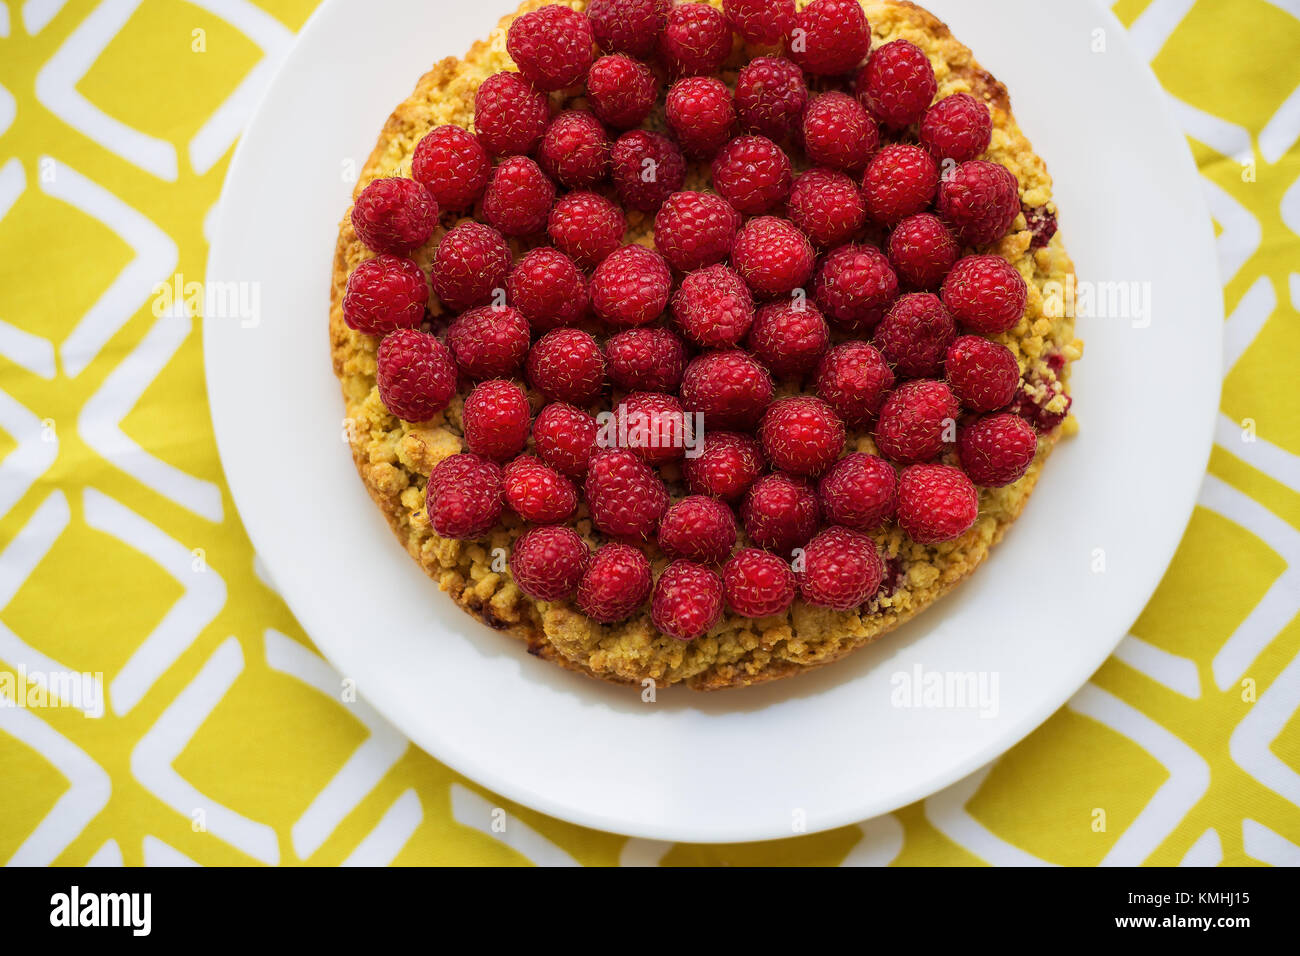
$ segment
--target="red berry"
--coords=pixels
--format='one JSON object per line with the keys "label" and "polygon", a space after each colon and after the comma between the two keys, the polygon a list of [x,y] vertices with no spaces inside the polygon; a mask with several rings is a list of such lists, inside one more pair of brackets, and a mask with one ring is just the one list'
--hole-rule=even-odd
{"label": "red berry", "polygon": [[814,0],[796,14],[796,22],[788,45],[790,57],[807,72],[822,75],[844,74],[857,67],[868,53],[871,35],[866,16],[857,0]]}
{"label": "red berry", "polygon": [[817,96],[809,103],[802,120],[803,143],[808,157],[812,163],[851,172],[861,172],[878,145],[879,133],[875,122],[859,102],[847,94],[831,91]]}
{"label": "red berry", "polygon": [[509,300],[533,328],[544,331],[558,327],[573,325],[583,320],[588,313],[589,301],[586,279],[571,259],[552,247],[536,247],[520,258],[507,277],[506,288]]}
{"label": "red berry", "polygon": [[685,276],[672,300],[673,313],[685,336],[700,346],[708,348],[723,348],[737,345],[748,332],[754,316],[754,305],[748,288],[742,278],[728,267],[718,264],[694,271]]}
{"label": "red berry", "polygon": [[471,208],[483,192],[491,170],[491,162],[485,149],[475,136],[459,126],[445,125],[434,128],[419,141],[412,158],[412,177],[424,185],[441,209],[461,211]]}
{"label": "red berry", "polygon": [[490,460],[468,452],[455,454],[443,459],[437,463],[430,474],[427,486],[427,494],[431,496],[448,487],[458,484],[472,488],[475,482],[486,479],[490,485],[494,481],[499,484],[502,474],[500,466]]}
{"label": "red berry", "polygon": [[947,350],[945,361],[946,380],[954,394],[965,407],[977,412],[988,412],[1003,408],[1015,398],[1020,378],[1020,370],[1014,354],[1005,346],[974,335],[965,335],[954,340]]}
{"label": "red berry", "polygon": [[531,455],[522,455],[509,463],[503,470],[503,488],[506,504],[524,520],[539,524],[547,524],[566,520],[577,506],[577,493],[572,483],[555,469]]}
{"label": "red berry", "polygon": [[710,569],[689,561],[680,560],[674,562],[662,572],[654,588],[651,605],[652,622],[661,632],[679,640],[688,641],[702,636],[721,619],[723,608],[723,585],[720,576]]}
{"label": "red berry", "polygon": [[568,110],[557,115],[547,128],[538,150],[538,160],[542,169],[550,178],[571,189],[584,189],[600,181],[608,173],[610,148],[604,127],[596,117],[584,110]]}
{"label": "red berry", "polygon": [[851,341],[836,346],[828,352],[818,367],[815,382],[815,393],[830,406],[849,428],[858,429],[866,428],[878,413],[895,380],[891,369],[879,351],[866,342]]}
{"label": "red berry", "polygon": [[851,239],[860,231],[866,220],[866,206],[857,185],[844,173],[825,169],[810,169],[796,179],[788,201],[788,208],[791,220],[816,245],[824,248],[838,245]]}
{"label": "red berry", "polygon": [[986,487],[999,487],[1013,483],[1024,475],[1035,457],[1037,446],[1037,436],[1033,427],[1017,414],[1001,413],[982,417],[960,431],[958,438],[958,455],[963,469],[974,483]]}
{"label": "red berry", "polygon": [[587,11],[596,41],[605,52],[624,52],[637,57],[646,57],[654,50],[665,23],[673,0],[590,0]]}
{"label": "red berry", "polygon": [[693,434],[693,426],[688,423],[678,398],[654,391],[629,394],[616,409],[613,422],[616,432],[614,438],[619,446],[629,448],[642,459],[653,465],[681,459]]}
{"label": "red berry", "polygon": [[818,489],[819,501],[824,518],[827,522],[864,532],[876,529],[895,514],[897,477],[893,467],[881,457],[853,451],[837,461],[820,481]]}
{"label": "red berry", "polygon": [[905,127],[919,120],[934,98],[937,88],[935,73],[925,53],[910,41],[899,39],[883,45],[874,50],[855,81],[855,94],[878,121],[895,129]]}
{"label": "red berry", "polygon": [[413,329],[399,329],[385,336],[378,347],[376,376],[380,398],[389,411],[402,420],[413,422],[424,422],[446,407],[456,390],[456,370],[451,354],[436,337]]}
{"label": "red berry", "polygon": [[609,199],[592,192],[574,192],[562,196],[555,204],[550,214],[547,227],[548,235],[555,246],[585,269],[592,269],[622,244],[626,224],[622,210]]}
{"label": "red berry", "polygon": [[628,618],[643,606],[651,591],[652,575],[650,564],[639,549],[623,543],[610,543],[599,548],[591,559],[578,587],[577,604],[584,615],[600,623],[614,623]]}
{"label": "red berry", "polygon": [[659,36],[659,56],[671,75],[679,76],[717,73],[732,51],[733,37],[730,26],[722,12],[706,3],[698,2],[683,2],[675,5],[670,9],[663,33]]}
{"label": "red berry", "polygon": [[558,601],[573,597],[586,570],[591,557],[589,548],[580,536],[569,527],[535,527],[521,535],[511,550],[509,565],[512,578],[521,591],[538,601]]}
{"label": "red berry", "polygon": [[445,459],[436,466],[426,486],[426,509],[431,527],[440,537],[456,540],[471,540],[482,536],[497,525],[503,509],[502,470],[494,462],[472,454],[458,454]]}
{"label": "red berry", "polygon": [[960,246],[939,218],[929,213],[919,213],[901,220],[890,234],[887,247],[889,259],[900,279],[913,288],[930,291],[936,290],[960,255]]}
{"label": "red berry", "polygon": [[350,328],[368,334],[381,336],[400,328],[417,328],[423,320],[429,293],[424,273],[413,260],[392,255],[381,255],[360,263],[349,276],[342,304],[343,317]]}
{"label": "red berry", "polygon": [[756,480],[748,491],[741,507],[741,519],[748,536],[756,545],[787,558],[795,548],[804,546],[812,538],[818,527],[819,509],[815,493],[806,482],[775,471]]}
{"label": "red berry", "polygon": [[[1072,400],[1069,396],[1064,394],[1063,388],[1059,380],[1051,383],[1041,383],[1032,389],[1028,386],[1018,391],[1009,407],[1008,411],[1021,417],[1040,433],[1047,433],[1056,428],[1067,417]],[[1058,405],[1056,409],[1050,410],[1046,407],[1049,403]],[[1058,395],[1062,401],[1057,401]]]}
{"label": "red berry", "polygon": [[813,249],[806,236],[789,221],[773,216],[760,216],[747,221],[737,233],[732,252],[732,265],[757,295],[770,298],[787,294],[805,285],[812,273],[815,261]]}
{"label": "red berry", "polygon": [[564,403],[552,403],[545,406],[534,421],[532,431],[535,449],[543,461],[570,477],[582,477],[586,472],[590,456],[596,447],[597,423],[589,413]]}
{"label": "red berry", "polygon": [[1017,269],[1001,257],[992,255],[965,256],[956,263],[944,281],[941,292],[942,300],[957,321],[972,331],[990,335],[1009,331],[1017,325],[1026,307],[1028,292],[1027,285]]}
{"label": "red berry", "polygon": [[783,140],[793,132],[798,124],[808,99],[808,92],[801,69],[789,59],[777,56],[764,56],[755,58],[740,70],[735,87],[735,106],[740,124],[747,130],[775,140]]}
{"label": "red berry", "polygon": [[732,510],[717,499],[693,494],[670,506],[661,520],[658,532],[658,542],[665,554],[672,559],[685,559],[704,564],[717,564],[726,560],[736,545],[737,529]]}
{"label": "red berry", "polygon": [[475,96],[474,126],[477,137],[489,154],[496,156],[519,155],[531,153],[543,136],[549,120],[549,103],[546,95],[535,90],[520,74],[512,72],[500,72],[484,80],[477,89]]}
{"label": "red berry", "polygon": [[916,464],[904,469],[899,479],[897,512],[899,525],[915,542],[922,544],[933,544],[957,538],[972,527],[978,515],[978,492],[968,477],[959,468],[938,464]]}
{"label": "red berry", "polygon": [[957,335],[952,317],[938,297],[930,293],[911,293],[896,300],[874,332],[873,342],[893,368],[898,376],[904,378],[921,378],[939,374],[949,345]]}
{"label": "red berry", "polygon": [[744,617],[759,618],[784,613],[793,601],[796,589],[796,579],[788,564],[775,554],[755,548],[746,548],[737,552],[726,564],[723,571],[724,592],[726,603],[732,612]]}
{"label": "red berry", "polygon": [[739,500],[761,473],[764,465],[760,445],[753,437],[725,431],[710,431],[705,434],[700,454],[695,458],[687,457],[682,470],[688,487],[693,493],[712,496],[731,502]]}
{"label": "red berry", "polygon": [[628,327],[646,324],[662,314],[667,305],[672,287],[671,273],[663,257],[651,249],[634,244],[622,247],[605,258],[593,272],[589,289],[592,307],[599,318],[616,327]]}
{"label": "red berry", "polygon": [[767,372],[746,352],[739,350],[707,352],[691,361],[685,371],[681,387],[681,399],[686,410],[703,414],[705,429],[753,429],[772,399],[774,386]]}
{"label": "red berry", "polygon": [[400,176],[372,180],[357,197],[351,211],[351,223],[357,235],[367,247],[378,253],[406,254],[428,240],[437,224],[439,211],[437,203],[421,183]]}
{"label": "red berry", "polygon": [[779,399],[769,407],[761,422],[759,434],[765,456],[775,468],[797,476],[820,475],[838,458],[844,447],[845,439],[844,425],[829,406],[818,398],[799,396]]}
{"label": "red berry", "polygon": [[561,4],[550,4],[514,18],[507,32],[507,50],[523,75],[537,89],[543,91],[560,90],[578,83],[586,74],[592,63],[594,38],[590,22],[583,14]]}
{"label": "red berry", "polygon": [[770,46],[784,39],[795,26],[795,0],[723,0],[723,10],[732,27],[748,43]]}
{"label": "red berry", "polygon": [[945,384],[934,380],[919,379],[904,383],[890,393],[881,409],[873,437],[882,454],[893,461],[906,464],[932,459],[956,439],[956,419],[960,412],[957,401]]}
{"label": "red berry", "polygon": [[669,195],[681,189],[685,178],[685,161],[677,145],[665,135],[644,130],[632,130],[620,136],[611,149],[611,177],[620,200],[627,208],[653,213]]}
{"label": "red berry", "polygon": [[496,379],[477,384],[465,399],[462,415],[462,425],[465,439],[470,451],[497,461],[505,461],[515,456],[522,450],[529,433],[530,419],[530,408],[523,390],[513,382]]}
{"label": "red berry", "polygon": [[454,320],[447,331],[447,342],[461,371],[471,379],[485,379],[507,377],[517,371],[529,349],[530,337],[528,323],[518,311],[509,307],[485,306],[463,313]]}
{"label": "red berry", "polygon": [[581,406],[590,403],[605,386],[604,360],[599,344],[590,334],[579,329],[562,328],[549,331],[539,339],[528,353],[527,364],[527,380],[550,401],[559,401]]}
{"label": "red berry", "polygon": [[511,265],[511,251],[503,236],[493,228],[478,222],[467,220],[456,225],[443,236],[435,252],[431,268],[431,282],[433,290],[448,310],[455,312],[487,304],[499,288],[504,292],[506,277]]}
{"label": "red berry", "polygon": [[991,141],[992,121],[987,106],[967,93],[959,93],[943,98],[930,107],[923,117],[919,132],[920,142],[937,161],[950,160],[961,163],[974,159],[987,149]]}
{"label": "red berry", "polygon": [[824,257],[814,282],[814,299],[827,318],[847,331],[866,332],[874,328],[899,291],[897,277],[885,256],[876,248],[866,245],[846,245],[833,250]]}
{"label": "red berry", "polygon": [[535,161],[525,156],[513,156],[501,161],[491,174],[482,204],[483,215],[489,224],[507,236],[524,236],[540,232],[546,228],[550,211],[555,199],[555,185],[542,171]]}
{"label": "red berry", "polygon": [[939,184],[936,210],[952,227],[958,238],[967,245],[982,246],[994,243],[1005,235],[1020,212],[1019,185],[1015,175],[999,164],[980,160],[971,160],[960,165]]}
{"label": "red berry", "polygon": [[674,268],[686,272],[725,261],[731,252],[735,236],[742,218],[725,200],[715,194],[684,191],[671,194],[664,202],[656,215],[654,226],[655,246]]}
{"label": "red berry", "polygon": [[714,77],[692,76],[676,81],[669,90],[666,99],[666,121],[685,154],[694,158],[705,159],[711,158],[722,144],[730,138],[735,119],[735,113],[730,92],[726,85]]}
{"label": "red berry", "polygon": [[874,541],[864,534],[842,527],[830,527],[815,536],[806,546],[803,569],[798,576],[801,596],[809,603],[841,611],[854,610],[878,591],[883,580],[885,568]]}
{"label": "red berry", "polygon": [[711,167],[713,188],[740,213],[750,215],[764,212],[785,200],[792,188],[792,169],[790,159],[776,143],[764,136],[748,135],[735,138],[722,147],[714,158]]}
{"label": "red berry", "polygon": [[612,536],[648,539],[654,534],[660,519],[668,504],[668,493],[663,483],[651,468],[631,450],[618,448],[596,450],[589,460],[584,490],[593,522],[597,528]]}
{"label": "red berry", "polygon": [[892,225],[929,207],[938,185],[938,169],[929,154],[917,147],[905,144],[894,144],[881,148],[870,161],[863,180],[863,194],[868,213],[874,220],[885,225]]}
{"label": "red berry", "polygon": [[630,129],[638,126],[646,119],[654,105],[657,95],[658,80],[647,66],[624,55],[601,56],[593,65],[587,78],[587,97],[593,113],[603,122],[617,129]]}
{"label": "red berry", "polygon": [[608,374],[615,387],[628,392],[645,391],[675,392],[680,385],[686,365],[685,349],[681,340],[669,330],[661,328],[637,328],[621,332],[609,338],[606,343],[606,357]]}
{"label": "red berry", "polygon": [[800,377],[814,370],[829,346],[829,329],[820,312],[811,303],[800,300],[774,302],[763,306],[757,312],[746,343],[750,351],[778,378]]}

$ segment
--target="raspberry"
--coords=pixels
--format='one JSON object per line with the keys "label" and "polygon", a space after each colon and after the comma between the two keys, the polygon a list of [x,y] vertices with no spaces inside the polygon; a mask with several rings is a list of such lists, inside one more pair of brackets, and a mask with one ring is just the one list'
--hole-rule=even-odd
{"label": "raspberry", "polygon": [[500,72],[485,79],[478,88],[475,95],[474,124],[477,137],[489,154],[495,156],[521,155],[531,153],[543,136],[549,120],[549,103],[546,95],[535,90],[520,74],[512,72]]}
{"label": "raspberry", "polygon": [[958,437],[958,454],[962,468],[975,484],[986,487],[999,487],[1013,483],[1025,475],[1035,456],[1037,448],[1037,436],[1033,427],[1018,415],[1006,413],[983,416],[961,430]]}
{"label": "raspberry", "polygon": [[929,207],[938,185],[938,171],[934,161],[925,151],[915,146],[904,144],[894,144],[881,148],[870,161],[863,180],[863,194],[868,214],[875,220],[885,225],[892,225]]}
{"label": "raspberry", "polygon": [[956,263],[943,283],[941,294],[943,302],[957,321],[972,331],[990,335],[1008,331],[1016,326],[1025,310],[1028,293],[1027,285],[1017,269],[1001,257],[992,255],[965,256]]}
{"label": "raspberry", "polygon": [[410,259],[391,255],[380,255],[359,264],[348,278],[342,305],[343,318],[350,328],[368,334],[381,336],[400,328],[417,328],[423,320],[429,293],[424,274],[418,265]]}
{"label": "raspberry", "polygon": [[593,113],[604,123],[617,129],[630,129],[639,126],[649,114],[656,100],[658,81],[647,66],[625,55],[601,56],[593,65],[587,79],[587,97]]}
{"label": "raspberry", "polygon": [[793,549],[806,545],[818,528],[819,509],[816,495],[806,482],[776,471],[760,478],[749,488],[741,507],[741,518],[748,537],[757,545],[784,557],[790,556]]}
{"label": "raspberry", "polygon": [[685,154],[698,159],[710,159],[720,146],[730,138],[735,119],[735,113],[730,92],[724,83],[714,77],[692,76],[675,82],[668,92],[666,100],[666,121]]}
{"label": "raspberry", "polygon": [[804,285],[811,276],[815,261],[813,249],[806,236],[789,221],[773,216],[762,216],[751,219],[738,231],[732,252],[732,265],[756,294],[767,297],[774,297],[787,294]]}
{"label": "raspberry", "polygon": [[734,29],[748,43],[770,46],[784,40],[795,25],[795,0],[723,0],[723,11]]}
{"label": "raspberry", "polygon": [[678,560],[669,565],[661,574],[655,585],[651,602],[651,616],[655,627],[668,636],[684,641],[690,641],[703,635],[721,619],[723,608],[723,585],[721,577],[710,569],[690,561]]}
{"label": "raspberry", "polygon": [[492,461],[473,454],[458,454],[445,459],[436,466],[426,486],[426,509],[430,523],[436,534],[446,539],[467,540],[481,537],[498,523],[503,509],[502,474],[500,467]]}
{"label": "raspberry", "polygon": [[663,30],[673,0],[591,0],[586,10],[597,44],[606,52],[624,52],[636,57],[647,57],[655,48],[659,35]]}
{"label": "raspberry", "polygon": [[897,516],[900,527],[918,544],[934,544],[959,537],[972,527],[978,514],[978,492],[968,477],[959,468],[938,464],[916,464],[904,469],[899,479]]}
{"label": "raspberry", "polygon": [[1022,205],[1022,211],[1026,218],[1027,227],[1031,231],[1030,250],[1045,247],[1056,234],[1058,227],[1056,214],[1046,205],[1033,207],[1026,205]]}
{"label": "raspberry", "polygon": [[685,559],[704,564],[717,564],[726,560],[736,545],[737,529],[732,510],[717,499],[693,494],[672,505],[664,514],[658,530],[658,542],[665,554],[672,559]]}
{"label": "raspberry", "polygon": [[496,379],[477,384],[463,402],[462,425],[465,439],[470,451],[497,461],[504,461],[513,457],[521,451],[529,434],[530,412],[528,401],[522,389],[514,383],[503,379]]}
{"label": "raspberry", "polygon": [[763,471],[764,463],[759,442],[750,436],[727,431],[711,431],[704,435],[700,453],[696,458],[687,457],[682,470],[688,487],[693,493],[713,496],[731,502],[738,501]]}
{"label": "raspberry", "polygon": [[523,593],[539,601],[556,601],[571,598],[577,590],[591,557],[589,547],[576,532],[566,527],[537,527],[526,532],[514,543],[509,560],[509,568],[515,583]]}
{"label": "raspberry", "polygon": [[562,196],[551,210],[547,227],[548,235],[555,246],[585,269],[592,269],[621,245],[626,226],[622,210],[609,199],[592,192],[574,192]]}
{"label": "raspberry", "polygon": [[404,254],[424,244],[432,234],[439,215],[438,205],[425,187],[416,180],[399,177],[373,179],[357,197],[351,211],[351,223],[357,235],[367,247],[378,253]]}
{"label": "raspberry", "polygon": [[524,236],[540,232],[546,228],[550,211],[556,196],[555,185],[543,172],[535,161],[525,156],[513,156],[501,161],[491,174],[482,204],[483,215],[489,224],[507,236]]}
{"label": "raspberry", "polygon": [[773,398],[773,384],[768,374],[746,351],[729,350],[705,353],[690,362],[685,371],[681,387],[682,403],[687,410],[702,413],[706,429],[752,429]]}
{"label": "raspberry", "polygon": [[586,74],[592,63],[594,38],[590,21],[585,15],[561,4],[550,4],[515,18],[509,26],[506,43],[508,52],[525,78],[537,89],[543,91],[560,90],[578,83]]}
{"label": "raspberry", "polygon": [[814,369],[829,346],[829,329],[820,312],[811,303],[801,302],[776,302],[765,305],[758,310],[748,336],[747,348],[778,378],[800,377]]}
{"label": "raspberry", "polygon": [[956,339],[947,349],[945,363],[946,380],[954,394],[965,407],[977,412],[989,412],[1005,407],[1015,396],[1019,384],[1020,370],[1014,354],[1005,346],[977,336],[965,335]]}
{"label": "raspberry", "polygon": [[1005,235],[1020,212],[1018,179],[1008,170],[999,164],[980,160],[972,160],[961,164],[939,184],[936,210],[952,227],[959,240],[968,245],[981,246],[995,242]]}
{"label": "raspberry", "polygon": [[734,138],[721,148],[713,160],[711,168],[713,188],[739,212],[746,215],[762,213],[785,200],[792,187],[792,171],[790,159],[775,142],[765,136],[747,135]]}
{"label": "raspberry", "polygon": [[939,375],[948,346],[956,336],[956,329],[952,317],[938,297],[930,293],[914,293],[902,296],[896,300],[874,332],[873,342],[893,368],[898,376],[904,378],[920,378]]}
{"label": "raspberry", "polygon": [[889,390],[893,388],[895,380],[893,372],[878,350],[866,342],[850,341],[836,346],[828,352],[819,365],[815,380],[815,393],[830,406],[849,428],[858,429],[866,428],[878,413]]}
{"label": "raspberry", "polygon": [[[1067,417],[1072,400],[1069,396],[1064,394],[1062,385],[1058,381],[1050,384],[1044,384],[1032,389],[1027,385],[1017,392],[1007,411],[1021,417],[1040,433],[1046,433],[1052,431]],[[1050,403],[1057,403],[1058,409],[1050,411],[1046,406]],[[1062,398],[1062,402],[1056,402],[1058,395]]]}
{"label": "raspberry", "polygon": [[648,463],[655,465],[681,459],[690,436],[688,424],[679,400],[672,396],[655,392],[642,392],[628,395],[615,411],[616,442],[623,444]]}
{"label": "raspberry", "polygon": [[881,457],[858,452],[852,452],[836,462],[821,480],[818,487],[819,501],[824,518],[827,522],[864,532],[876,529],[895,513],[897,477],[893,467]]}
{"label": "raspberry", "polygon": [[451,354],[436,337],[413,329],[399,329],[385,336],[378,347],[376,376],[380,398],[389,411],[402,420],[413,422],[425,421],[446,407],[456,390],[456,369]]}
{"label": "raspberry", "polygon": [[453,125],[444,125],[434,128],[419,141],[412,158],[412,177],[424,185],[441,209],[461,211],[472,207],[484,190],[491,170],[491,162],[485,149],[475,136],[463,128]]}
{"label": "raspberry", "polygon": [[685,349],[681,340],[669,330],[661,328],[637,328],[621,332],[609,338],[605,344],[608,375],[616,387],[628,392],[643,391],[675,392],[680,385],[686,365]]}
{"label": "raspberry", "polygon": [[917,289],[932,291],[937,289],[960,255],[960,246],[939,218],[929,213],[919,213],[901,220],[890,234],[887,247],[888,256],[899,278],[905,283]]}
{"label": "raspberry", "polygon": [[796,22],[788,45],[790,56],[805,72],[822,75],[846,74],[856,67],[868,53],[870,42],[870,31],[866,17],[857,0],[814,0],[796,14]]}
{"label": "raspberry", "polygon": [[987,149],[991,141],[992,121],[987,106],[968,93],[958,93],[941,99],[928,109],[921,122],[919,133],[920,142],[938,162],[949,159],[961,163],[974,159]]}
{"label": "raspberry", "polygon": [[603,179],[608,172],[610,148],[604,127],[596,117],[584,110],[566,110],[555,117],[548,127],[539,146],[538,159],[541,168],[550,178],[571,189],[585,189]]}
{"label": "raspberry", "polygon": [[672,300],[672,309],[677,322],[688,339],[705,348],[723,348],[737,345],[749,330],[754,317],[754,305],[748,288],[742,278],[728,267],[718,264],[689,273],[682,281]]}
{"label": "raspberry", "polygon": [[884,577],[885,567],[873,540],[864,534],[842,527],[830,527],[815,536],[807,545],[803,570],[798,576],[801,596],[809,603],[839,611],[847,611],[855,609],[878,591]]}
{"label": "raspberry", "polygon": [[507,277],[506,286],[508,298],[533,328],[544,331],[558,327],[574,325],[586,317],[589,305],[586,279],[571,259],[552,247],[536,247],[520,258]]}
{"label": "raspberry", "polygon": [[879,143],[879,133],[875,122],[859,102],[847,94],[833,91],[816,96],[809,104],[802,120],[803,143],[808,157],[812,163],[851,172],[862,172]]}
{"label": "raspberry", "polygon": [[664,135],[644,130],[633,130],[618,137],[611,150],[611,177],[620,200],[625,207],[645,212],[654,212],[669,195],[681,189],[685,178],[685,161],[677,145]]}
{"label": "raspberry", "polygon": [[590,403],[605,385],[604,360],[599,344],[589,333],[578,329],[560,328],[547,333],[534,344],[527,357],[527,380],[550,401],[559,401],[581,406]]}
{"label": "raspberry", "polygon": [[651,468],[633,452],[626,449],[612,448],[594,451],[589,461],[584,490],[593,522],[597,528],[612,536],[646,539],[653,535],[660,519],[668,504],[668,493],[663,483]]}
{"label": "raspberry", "polygon": [[774,140],[782,140],[794,132],[809,98],[802,71],[790,60],[776,56],[755,57],[739,71],[735,91],[735,106],[740,124],[750,132],[761,134]]}
{"label": "raspberry", "polygon": [[722,12],[704,2],[683,2],[671,7],[658,44],[659,55],[670,74],[680,76],[716,73],[732,52],[733,36],[730,26]]}
{"label": "raspberry", "polygon": [[671,194],[661,206],[655,218],[654,233],[656,247],[674,268],[686,272],[725,261],[731,252],[736,233],[741,223],[741,217],[725,200],[715,194],[685,191]]}
{"label": "raspberry", "polygon": [[919,379],[904,383],[888,395],[882,407],[873,437],[882,454],[893,461],[906,464],[933,458],[955,439],[955,425],[960,409],[950,390],[944,383],[935,380]]}
{"label": "raspberry", "polygon": [[814,282],[813,298],[829,320],[838,324],[847,331],[866,332],[874,328],[898,292],[897,277],[885,256],[876,248],[866,245],[846,245],[833,250],[824,257]]}
{"label": "raspberry", "polygon": [[855,80],[855,94],[881,124],[897,129],[908,126],[921,118],[935,96],[937,85],[935,74],[926,54],[910,41],[899,39],[883,45],[874,50]]}
{"label": "raspberry", "polygon": [[611,543],[600,547],[591,559],[578,587],[577,604],[584,615],[600,623],[613,623],[626,619],[640,609],[649,596],[652,585],[652,574],[650,564],[641,551],[627,544]]}
{"label": "raspberry", "polygon": [[816,398],[799,396],[781,399],[773,403],[764,415],[760,426],[759,435],[765,456],[774,467],[797,477],[821,474],[838,458],[844,447],[845,439],[844,425],[826,402]]}
{"label": "raspberry", "polygon": [[662,314],[668,302],[672,286],[671,272],[661,255],[643,246],[628,244],[606,257],[593,272],[589,288],[592,307],[598,317],[613,326],[624,327],[643,325]]}
{"label": "raspberry", "polygon": [[851,239],[862,227],[866,220],[866,207],[857,185],[846,175],[841,172],[823,169],[812,169],[800,175],[795,181],[787,203],[791,220],[816,245],[824,248],[841,244]]}
{"label": "raspberry", "polygon": [[535,449],[543,461],[570,477],[582,477],[586,472],[589,458],[595,447],[598,424],[589,413],[564,403],[552,403],[545,406],[534,421],[532,431]]}
{"label": "raspberry", "polygon": [[490,379],[510,376],[518,369],[529,349],[530,337],[528,323],[518,311],[509,307],[485,306],[463,313],[454,320],[447,331],[447,342],[462,373],[473,379]]}
{"label": "raspberry", "polygon": [[455,312],[486,304],[491,300],[496,289],[504,289],[506,277],[511,265],[511,251],[503,236],[493,228],[478,222],[468,220],[460,223],[444,234],[435,252],[431,268],[431,282],[433,290],[448,310]]}
{"label": "raspberry", "polygon": [[736,553],[725,565],[722,573],[726,603],[732,612],[744,617],[759,618],[784,613],[793,601],[796,589],[796,578],[787,563],[775,554],[755,548],[744,548]]}
{"label": "raspberry", "polygon": [[577,504],[577,493],[572,483],[555,469],[531,455],[522,455],[509,463],[503,470],[503,488],[506,504],[524,520],[539,524],[546,524],[562,521],[572,514]]}

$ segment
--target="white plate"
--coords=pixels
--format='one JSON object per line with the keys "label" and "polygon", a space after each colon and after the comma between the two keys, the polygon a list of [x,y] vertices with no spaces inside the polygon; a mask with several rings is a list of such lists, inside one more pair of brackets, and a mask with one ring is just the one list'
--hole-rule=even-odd
{"label": "white plate", "polygon": [[[1004,752],[1058,709],[1104,661],[1148,599],[1179,542],[1204,471],[1218,399],[1222,306],[1211,227],[1189,151],[1164,106],[1162,93],[1112,15],[1087,3],[987,2],[936,0],[930,6],[1009,88],[1019,121],[1054,174],[1065,239],[1083,280],[1150,282],[1155,316],[1147,329],[1121,319],[1081,319],[1087,351],[1072,380],[1082,433],[1056,450],[1023,517],[972,580],[902,630],[831,668],[767,686],[706,696],[675,688],[644,704],[638,693],[601,684],[529,657],[522,645],[473,621],[432,584],[396,542],[359,482],[341,435],[341,401],[327,351],[328,282],[338,222],[350,203],[344,164],[361,165],[388,114],[430,64],[486,35],[514,0],[461,4],[407,0],[328,0],[304,29],[238,147],[223,194],[208,267],[208,281],[260,283],[262,318],[256,329],[210,315],[204,322],[206,367],[215,430],[232,493],[253,542],[294,613],[320,649],[392,723],[438,760],[510,799],[575,823],[650,838],[712,842],[760,840],[835,827],[893,810],[958,780]],[[996,673],[1000,692],[996,718],[963,709],[909,709],[891,706],[891,674],[923,671]],[[1096,29],[1105,31],[1105,52],[1091,52]],[[1101,548],[1106,570],[1093,572]]]}

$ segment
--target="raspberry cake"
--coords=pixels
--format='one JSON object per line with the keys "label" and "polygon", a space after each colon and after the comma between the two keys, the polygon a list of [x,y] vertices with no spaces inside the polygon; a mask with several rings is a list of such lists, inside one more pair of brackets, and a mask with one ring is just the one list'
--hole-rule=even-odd
{"label": "raspberry cake", "polygon": [[783,678],[838,659],[914,616],[971,573],[1020,513],[1054,443],[1074,428],[1065,381],[1081,350],[1071,320],[1048,302],[1073,269],[1058,235],[1049,175],[1012,118],[1007,93],[933,15],[910,3],[879,0],[722,0],[718,3],[639,0],[529,1],[463,57],[437,63],[387,121],[341,225],[334,266],[330,328],[333,363],[345,396],[347,435],[361,479],[412,556],[468,612],[525,640],[532,654],[609,681],[716,689]]}

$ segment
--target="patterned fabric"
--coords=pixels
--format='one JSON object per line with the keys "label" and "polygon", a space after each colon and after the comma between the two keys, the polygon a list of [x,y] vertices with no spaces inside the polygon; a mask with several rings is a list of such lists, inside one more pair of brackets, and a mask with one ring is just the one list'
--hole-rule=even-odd
{"label": "patterned fabric", "polygon": [[[160,281],[184,295],[204,269],[207,223],[243,121],[316,0],[8,0],[0,5],[0,698],[0,862],[36,864],[444,863],[633,864],[1300,863],[1300,409],[1295,362],[1300,350],[1300,13],[1296,0],[1120,0],[1114,8],[1156,70],[1192,143],[1217,227],[1227,307],[1225,385],[1210,472],[1180,550],[1132,634],[1076,698],[995,765],[922,802],[860,825],[774,844],[715,847],[665,845],[584,830],[501,801],[412,747],[362,703],[339,698],[339,678],[315,651],[263,576],[223,484],[204,395],[198,322],[154,295]],[[47,689],[68,706],[41,706],[43,680],[71,672],[101,676]]]}

